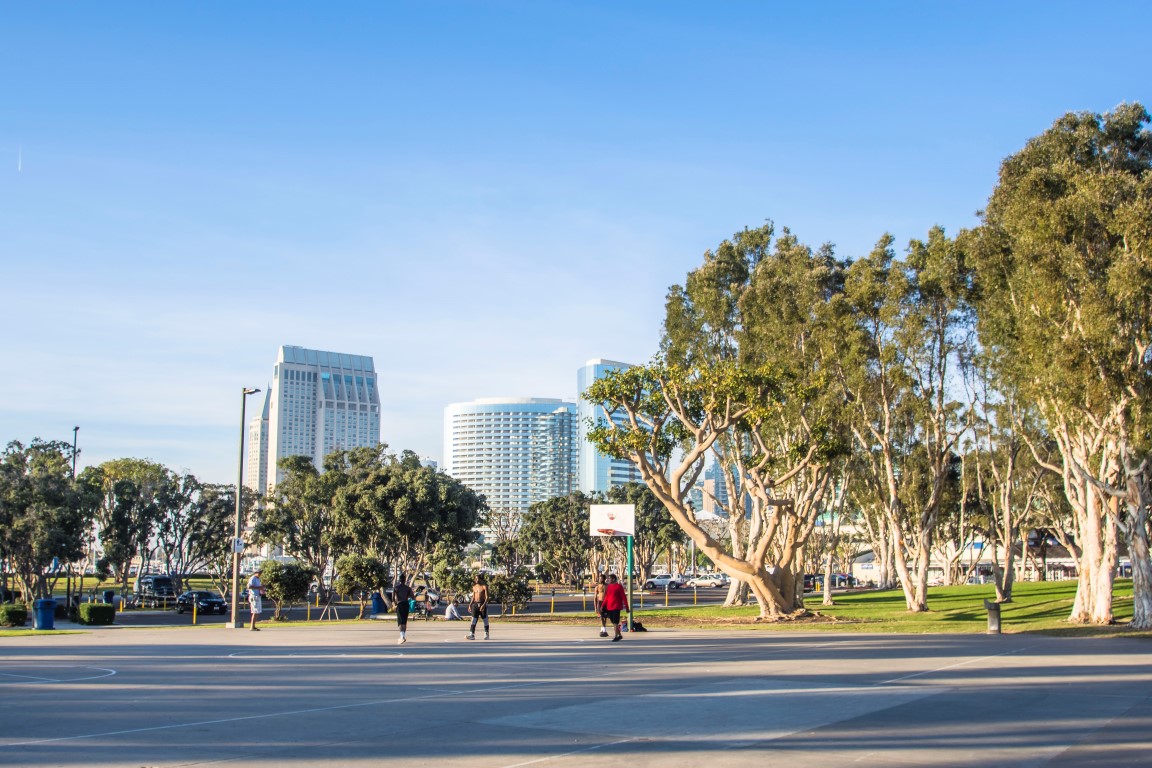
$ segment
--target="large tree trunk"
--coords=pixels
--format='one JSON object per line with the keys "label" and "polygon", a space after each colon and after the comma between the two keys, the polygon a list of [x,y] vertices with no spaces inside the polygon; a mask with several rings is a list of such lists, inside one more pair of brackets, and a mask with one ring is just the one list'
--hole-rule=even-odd
{"label": "large tree trunk", "polygon": [[1148,487],[1146,475],[1139,476],[1129,473],[1127,502],[1129,514],[1128,518],[1127,537],[1133,577],[1133,595],[1134,611],[1131,626],[1136,629],[1152,629],[1152,562],[1149,549],[1149,507],[1152,500],[1152,490]]}
{"label": "large tree trunk", "polygon": [[1100,495],[1085,485],[1083,489],[1087,503],[1076,509],[1077,537],[1081,550],[1079,561],[1078,588],[1069,620],[1075,623],[1108,624],[1113,622],[1112,591],[1117,558],[1116,551],[1117,530],[1115,520],[1107,512],[1107,505]]}

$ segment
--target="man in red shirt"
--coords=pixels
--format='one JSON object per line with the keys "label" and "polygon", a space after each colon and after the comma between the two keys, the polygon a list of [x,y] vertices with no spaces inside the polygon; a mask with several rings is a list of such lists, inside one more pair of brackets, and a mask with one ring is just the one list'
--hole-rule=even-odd
{"label": "man in red shirt", "polygon": [[621,611],[628,609],[627,596],[623,587],[618,582],[617,576],[611,573],[608,577],[608,582],[603,599],[603,611],[606,616],[613,624],[615,632],[613,642],[622,640],[620,625]]}

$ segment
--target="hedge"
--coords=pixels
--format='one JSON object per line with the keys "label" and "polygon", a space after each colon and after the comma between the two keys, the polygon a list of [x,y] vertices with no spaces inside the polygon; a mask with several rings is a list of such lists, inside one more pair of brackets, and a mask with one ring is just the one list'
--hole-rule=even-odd
{"label": "hedge", "polygon": [[113,623],[115,614],[115,606],[107,604],[97,603],[82,603],[79,607],[78,615],[79,623],[87,625],[109,625]]}
{"label": "hedge", "polygon": [[26,606],[22,604],[17,603],[15,604],[0,604],[0,626],[15,627],[21,627],[26,625],[28,617],[28,610]]}

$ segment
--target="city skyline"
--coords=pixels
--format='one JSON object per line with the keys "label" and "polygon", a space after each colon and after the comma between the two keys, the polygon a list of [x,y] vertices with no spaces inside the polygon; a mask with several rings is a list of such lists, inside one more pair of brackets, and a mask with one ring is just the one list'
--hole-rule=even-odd
{"label": "city skyline", "polygon": [[383,442],[440,462],[444,405],[498,395],[537,395],[573,401],[572,370],[596,357],[644,364],[657,350],[666,291],[730,234],[770,219],[813,246],[832,241],[840,257],[860,258],[885,231],[895,235],[897,252],[938,224],[952,234],[974,224],[995,183],[1000,162],[1069,111],[1107,112],[1122,102],[1152,103],[1140,48],[1115,44],[1115,18],[1136,29],[1152,17],[1152,8],[1130,3],[1077,3],[839,4],[790,8],[760,4],[604,3],[350,4],[335,8],[259,3],[239,7],[129,6],[12,6],[0,65],[13,74],[0,113],[1,316],[9,330],[0,336],[0,422],[3,440],[79,439],[80,467],[119,457],[148,458],[212,482],[235,483],[241,388],[268,388],[268,350],[286,345],[355,351],[376,360]]}

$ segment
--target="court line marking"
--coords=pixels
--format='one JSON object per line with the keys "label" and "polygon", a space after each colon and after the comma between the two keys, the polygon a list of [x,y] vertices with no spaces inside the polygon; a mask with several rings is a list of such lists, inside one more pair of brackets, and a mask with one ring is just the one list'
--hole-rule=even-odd
{"label": "court line marking", "polygon": [[[431,700],[461,695],[472,695],[493,691],[516,689],[572,681],[552,680],[478,688],[462,692],[445,692],[421,696],[381,699],[355,703],[249,715],[236,717],[107,732],[6,743],[0,746],[25,746],[76,741],[107,737],[257,720],[278,717],[352,709],[407,702]],[[1036,646],[1032,645],[1023,648],[978,658],[873,684],[872,687],[933,673],[975,662],[1017,653]],[[515,765],[528,765],[572,754],[576,754],[612,745],[605,744],[583,750],[547,757]],[[659,665],[637,665],[637,669],[652,668],[667,668],[667,664]],[[816,644],[815,648],[833,645],[842,645],[843,641]],[[105,677],[116,674],[115,670],[106,670],[109,674],[96,677]],[[625,743],[636,739],[628,739],[617,743]],[[700,663],[685,661],[684,664]],[[604,676],[614,673],[607,671]]]}
{"label": "court line marking", "polygon": [[45,683],[70,683],[101,679],[116,675],[117,671],[112,669],[96,667],[75,667],[78,669],[93,669],[102,671],[107,674],[95,675],[86,677],[62,679],[44,678],[20,675],[15,675],[7,673],[0,673],[0,676],[19,677],[34,681],[34,683],[26,683],[24,684]]}
{"label": "court line marking", "polygon": [[1023,652],[1036,646],[1034,644],[1020,648],[1011,650],[1001,653],[970,659],[930,670],[926,670],[916,673],[906,675],[888,680],[878,682],[871,685],[875,686],[888,685],[906,680],[965,666],[979,662],[1002,657]]}
{"label": "court line marking", "polygon": [[[41,739],[18,742],[0,743],[0,747],[25,746],[75,741],[141,733],[223,724],[298,715],[360,708],[390,704],[438,699],[462,694],[452,692],[396,698],[380,699],[364,702],[250,715],[193,722],[164,725],[99,733]],[[490,690],[500,690],[540,686],[555,681],[537,681],[528,683],[471,690],[468,694],[483,693]]]}

